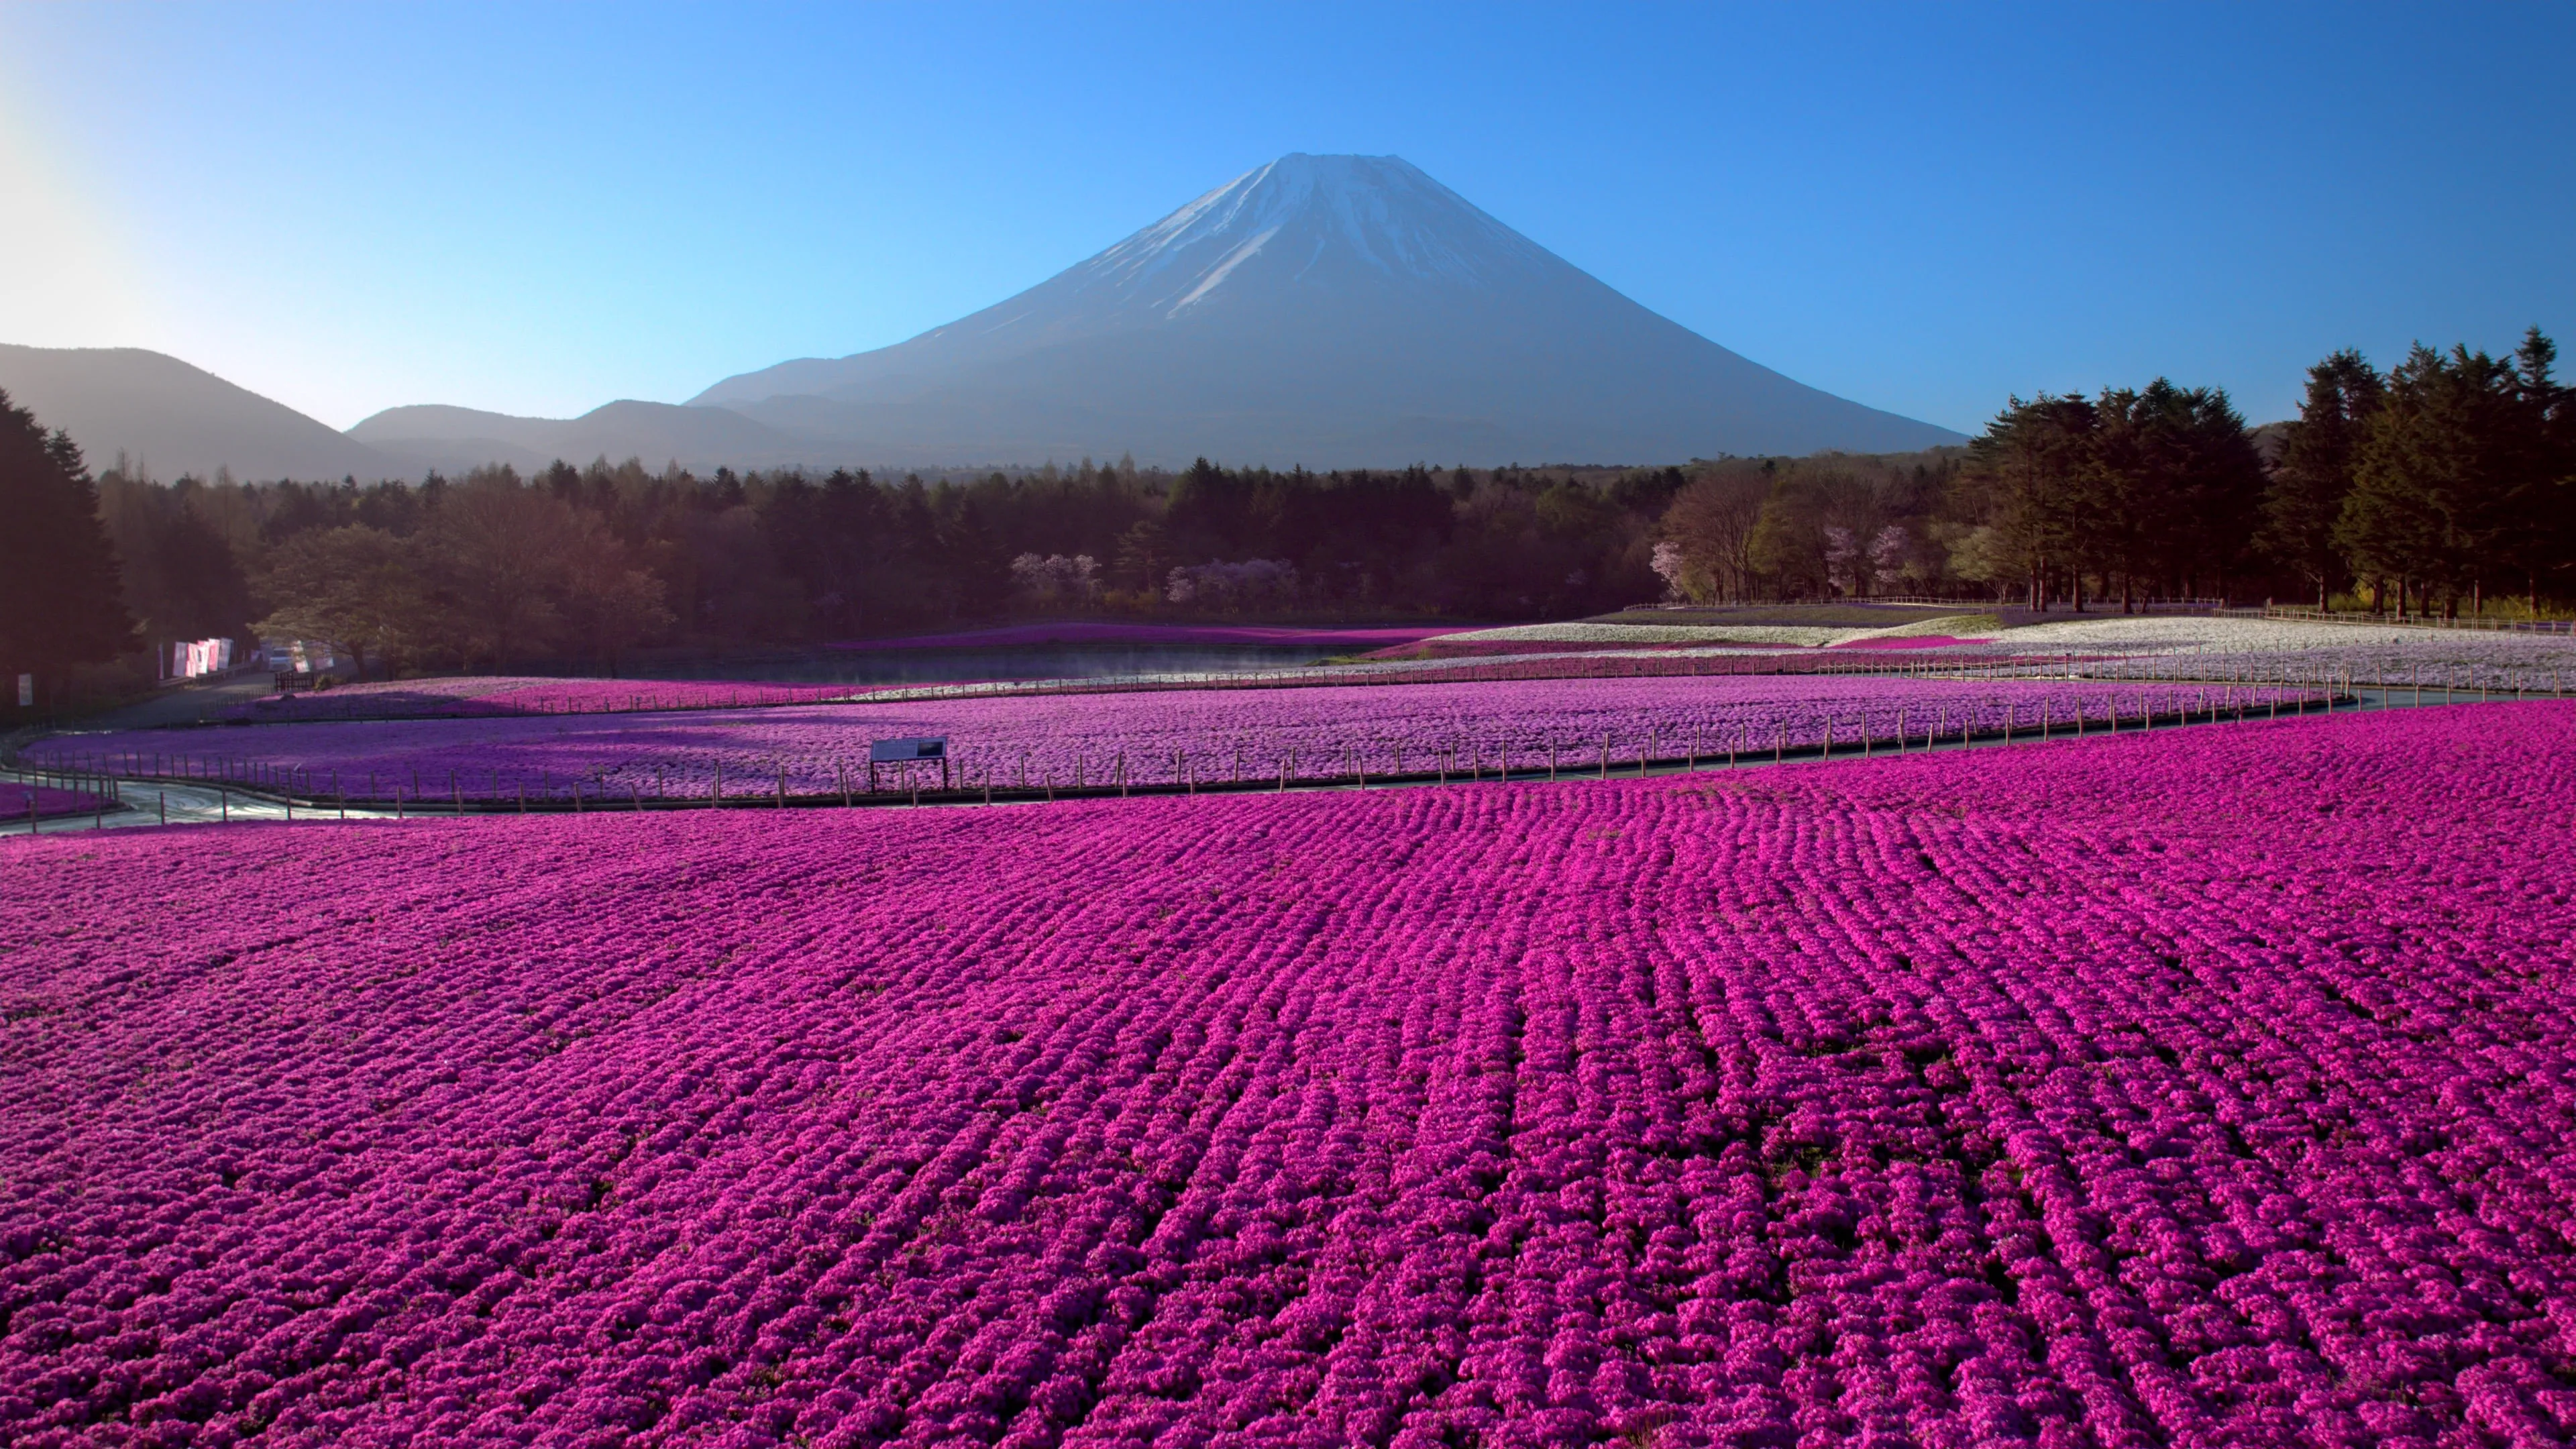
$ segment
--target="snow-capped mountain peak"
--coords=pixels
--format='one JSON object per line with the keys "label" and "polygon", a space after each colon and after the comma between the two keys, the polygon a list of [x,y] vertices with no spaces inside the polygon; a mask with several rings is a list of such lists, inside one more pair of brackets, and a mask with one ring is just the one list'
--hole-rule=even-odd
{"label": "snow-capped mountain peak", "polygon": [[1399,157],[1292,154],[1247,172],[1114,245],[1067,276],[1084,290],[1107,288],[1124,304],[1152,307],[1170,317],[1209,298],[1255,256],[1281,281],[1322,280],[1364,269],[1391,280],[1487,287],[1540,276],[1563,263]]}
{"label": "snow-capped mountain peak", "polygon": [[1952,440],[1955,435],[1805,388],[1637,305],[1395,156],[1290,154],[1245,172],[1100,252],[993,306],[895,345],[836,359],[801,359],[725,380],[695,398],[795,432],[869,439],[880,454],[1002,461],[1121,453],[1335,466],[1426,458],[1648,460],[1834,448],[1870,452]]}

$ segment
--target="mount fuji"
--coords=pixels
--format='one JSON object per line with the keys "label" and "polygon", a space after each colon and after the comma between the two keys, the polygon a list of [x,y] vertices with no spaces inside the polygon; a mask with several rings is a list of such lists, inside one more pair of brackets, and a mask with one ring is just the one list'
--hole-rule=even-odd
{"label": "mount fuji", "polygon": [[805,359],[726,379],[693,398],[791,433],[861,442],[886,459],[1033,462],[1131,450],[1167,463],[1199,454],[1229,462],[1328,467],[1443,461],[1667,462],[1696,456],[1900,451],[1962,441],[1956,433],[1835,397],[1782,376],[1657,315],[1529,240],[1399,157],[1289,155],[1248,172],[1089,259],[997,305],[896,345],[835,360]]}
{"label": "mount fuji", "polygon": [[1339,468],[1431,463],[1666,463],[1711,456],[1902,451],[1964,441],[1957,434],[1800,385],[1654,313],[1534,243],[1398,157],[1288,155],[1244,174],[1110,248],[999,304],[896,345],[841,358],[795,360],[721,381],[684,405],[620,400],[571,419],[518,417],[449,406],[397,406],[342,433],[157,352],[0,347],[0,386],[73,435],[95,460],[127,452],[167,473],[229,467],[243,477],[418,476],[425,470],[631,457],[696,467],[1016,465],[1133,453],[1141,462],[1178,467],[1198,455],[1229,464]]}

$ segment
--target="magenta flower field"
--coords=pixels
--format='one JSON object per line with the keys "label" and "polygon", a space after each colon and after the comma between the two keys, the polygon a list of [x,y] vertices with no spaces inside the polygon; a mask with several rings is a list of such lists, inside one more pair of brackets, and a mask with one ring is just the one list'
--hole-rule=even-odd
{"label": "magenta flower field", "polygon": [[761,682],[576,679],[518,676],[462,676],[450,678],[352,684],[326,691],[267,696],[236,708],[233,717],[254,721],[518,716],[774,706],[843,698],[867,692],[871,685],[798,685]]}
{"label": "magenta flower field", "polygon": [[137,830],[0,847],[0,1441],[68,1444],[1389,1445],[2531,1445],[2576,1430],[2576,980],[2576,706],[2432,709],[1648,781],[1076,802],[1045,808],[614,815]]}
{"label": "magenta flower field", "polygon": [[722,779],[726,795],[820,794],[864,786],[871,739],[948,736],[954,778],[1016,788],[1134,783],[1335,778],[1442,771],[1473,776],[1514,769],[1599,770],[1601,761],[1759,755],[1838,742],[1911,740],[2070,723],[2079,713],[2094,727],[2300,696],[2297,691],[2220,686],[1762,675],[1301,688],[1112,692],[590,718],[307,724],[271,728],[57,737],[29,750],[31,759],[99,760],[143,774],[215,775],[310,793],[484,798],[561,797],[578,786],[590,799],[706,798]]}
{"label": "magenta flower field", "polygon": [[[1477,650],[1455,660],[1411,664],[1400,672],[1345,664],[1213,674],[1187,670],[1122,677],[810,684],[739,681],[576,679],[532,676],[461,676],[348,684],[324,691],[265,696],[230,707],[225,717],[236,722],[479,718],[767,707],[824,702],[874,695],[1009,694],[1331,686],[1341,683],[1382,685],[1403,682],[1515,682],[1548,679],[1832,673],[1852,666],[1821,651],[1751,651],[1673,655],[1670,647],[1583,646],[1588,652],[1569,653],[1563,643],[1527,642]],[[1876,672],[1894,672],[1882,660]]]}
{"label": "magenta flower field", "polygon": [[939,649],[1021,647],[1043,644],[1143,646],[1198,645],[1250,645],[1315,648],[1319,650],[1368,649],[1415,642],[1478,627],[1471,625],[1309,628],[1255,625],[1172,625],[1098,621],[1070,621],[999,627],[974,631],[843,642],[832,647],[869,651],[929,648]]}
{"label": "magenta flower field", "polygon": [[31,812],[37,818],[83,813],[96,809],[100,801],[88,792],[9,781],[0,781],[0,824],[29,819]]}

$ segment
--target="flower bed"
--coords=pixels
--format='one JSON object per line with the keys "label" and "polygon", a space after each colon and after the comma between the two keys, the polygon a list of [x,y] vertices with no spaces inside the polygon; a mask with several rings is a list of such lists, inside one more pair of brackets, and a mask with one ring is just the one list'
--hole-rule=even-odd
{"label": "flower bed", "polygon": [[[1740,675],[1328,687],[1148,691],[932,700],[597,718],[313,724],[179,736],[157,733],[56,738],[30,748],[30,757],[139,767],[137,773],[225,777],[305,795],[490,799],[570,797],[612,800],[823,794],[867,789],[870,740],[942,735],[950,740],[950,779],[1022,788],[1351,777],[1430,772],[1597,768],[1599,763],[1804,749],[1828,740],[1920,741],[2086,720],[2089,728],[2171,713],[2261,704],[2294,692],[2055,681],[1928,680],[1886,676]],[[887,789],[940,779],[937,767],[876,775]],[[174,744],[205,752],[173,761]]]}
{"label": "flower bed", "polygon": [[936,635],[839,642],[829,647],[855,651],[918,649],[1006,648],[1050,644],[1150,646],[1189,645],[1250,645],[1315,648],[1321,651],[1381,648],[1465,631],[1470,626],[1316,627],[1233,625],[1164,625],[1103,622],[1067,622],[1025,625]]}
{"label": "flower bed", "polygon": [[1904,634],[1900,635],[1877,635],[1844,641],[1828,647],[1840,649],[1886,650],[1975,648],[1982,649],[1991,645],[1993,640],[1987,637],[1967,638],[1938,634]]}
{"label": "flower bed", "polygon": [[470,718],[520,715],[605,713],[714,708],[765,707],[846,698],[884,686],[843,684],[801,685],[737,681],[671,681],[495,676],[460,677],[352,684],[326,691],[267,696],[232,710],[233,718],[265,722],[328,719]]}
{"label": "flower bed", "polygon": [[[1563,655],[1579,650],[1587,654],[1608,651],[1666,651],[1709,648],[1708,644],[1660,639],[1572,642],[1550,639],[1468,639],[1440,638],[1374,650],[1358,657],[1369,660],[1478,659],[1541,654]],[[1799,651],[1805,646],[1785,645],[1743,645],[1734,647],[1768,656]]]}
{"label": "flower bed", "polygon": [[24,821],[32,817],[39,819],[92,813],[101,805],[100,797],[86,792],[12,781],[0,781],[0,824]]}
{"label": "flower bed", "polygon": [[1814,647],[1876,632],[1872,629],[1819,626],[1704,623],[1679,624],[1573,621],[1511,626],[1463,632],[1447,636],[1448,644],[1464,647],[1534,642],[1560,645],[1649,645],[1729,644],[1789,647]]}
{"label": "flower bed", "polygon": [[2576,688],[2576,639],[2564,634],[2458,631],[2291,620],[2180,616],[2108,617],[2061,620],[2008,631],[1985,647],[1995,652],[2049,655],[2071,650],[2100,654],[2146,654],[2181,660],[2201,656],[2241,659],[2280,678],[2295,669],[2349,671],[2358,680],[2454,680],[2461,687],[2552,689]]}
{"label": "flower bed", "polygon": [[506,819],[139,833],[0,849],[0,1288],[0,1441],[35,1449],[94,1443],[1175,1444],[2467,1444],[2555,1442],[2576,1425],[2572,1180],[2576,707],[2537,704],[2136,736],[2061,747],[1626,784],[1090,802],[1055,810]]}

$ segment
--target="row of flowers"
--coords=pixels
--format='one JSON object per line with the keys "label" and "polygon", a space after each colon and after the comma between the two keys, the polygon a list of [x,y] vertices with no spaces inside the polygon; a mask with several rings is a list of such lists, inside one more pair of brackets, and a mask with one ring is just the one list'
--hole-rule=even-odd
{"label": "row of flowers", "polygon": [[1990,752],[1608,785],[1083,802],[1059,810],[439,821],[25,842],[0,862],[0,1440],[37,1449],[83,1444],[1538,1445],[2544,1443],[2576,1430],[2575,1033],[2566,963],[2576,957],[2576,707],[2539,705],[2131,736],[2090,749]]}
{"label": "row of flowers", "polygon": [[1481,651],[1464,658],[1421,657],[1229,670],[1152,670],[1116,675],[799,685],[758,682],[570,679],[512,676],[472,676],[349,685],[326,691],[267,696],[228,709],[226,720],[247,723],[492,717],[773,707],[869,697],[906,700],[1039,695],[1518,681],[1537,679],[1818,674],[1894,674],[2011,663],[2017,656],[1961,661],[1912,650],[1906,662],[1882,658],[1865,662],[1808,652],[1698,650],[1645,657],[1538,644]]}
{"label": "row of flowers", "polygon": [[766,707],[840,699],[869,690],[862,685],[789,685],[760,682],[575,679],[523,676],[461,676],[446,678],[352,684],[326,691],[273,695],[248,702],[232,711],[233,718],[263,722],[349,719],[460,718]]}
{"label": "row of flowers", "polygon": [[0,780],[0,824],[90,812],[100,807],[102,799],[93,793],[49,785]]}
{"label": "row of flowers", "polygon": [[2576,686],[2576,648],[2565,635],[2432,631],[2270,620],[2116,616],[2045,624],[1972,639],[1866,631],[1832,649],[1695,643],[1693,631],[1622,625],[1540,626],[1504,631],[1194,629],[1072,624],[897,642],[1006,644],[1020,638],[1079,644],[1276,644],[1305,638],[1314,649],[1364,646],[1385,635],[1404,641],[1352,662],[1222,672],[1153,670],[1105,678],[989,678],[993,670],[1026,669],[1028,662],[997,653],[985,674],[961,660],[956,681],[808,685],[729,681],[645,681],[483,676],[367,684],[255,700],[232,710],[233,718],[259,722],[615,713],[791,705],[867,696],[904,700],[1066,692],[1186,690],[1548,679],[1787,674],[1986,672],[2061,666],[2093,677],[2286,683],[2334,681],[2373,688],[2563,693]]}
{"label": "row of flowers", "polygon": [[[59,737],[31,748],[31,757],[131,774],[236,780],[308,795],[422,799],[588,798],[615,802],[742,795],[820,795],[940,783],[1026,790],[1410,776],[1489,778],[1500,772],[1599,773],[1645,761],[1714,762],[1843,745],[1897,751],[1999,733],[2133,728],[2153,720],[2260,714],[2319,696],[2273,686],[1766,675],[1558,680],[1290,690],[1127,692],[683,713],[607,718],[313,724],[221,733]],[[923,737],[948,739],[947,763],[871,772],[870,741]]]}
{"label": "row of flowers", "polygon": [[2067,650],[2163,655],[2179,664],[2204,653],[2305,661],[2309,668],[2351,672],[2357,679],[2436,683],[2448,678],[2463,687],[2554,689],[2576,687],[2576,640],[2564,633],[2488,632],[2298,620],[2163,615],[2142,617],[2071,618],[2003,632],[1986,647],[2005,652],[2049,654]]}

